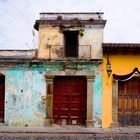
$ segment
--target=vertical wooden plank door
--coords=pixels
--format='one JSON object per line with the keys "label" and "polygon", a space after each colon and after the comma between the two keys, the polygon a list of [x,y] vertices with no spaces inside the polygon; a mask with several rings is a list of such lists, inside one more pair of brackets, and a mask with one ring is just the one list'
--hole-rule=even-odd
{"label": "vertical wooden plank door", "polygon": [[55,77],[54,81],[54,85],[53,104],[53,115],[54,123],[61,125],[61,124],[68,125],[85,125],[86,123],[86,109],[87,95],[87,91],[86,78],[84,77],[65,76]]}
{"label": "vertical wooden plank door", "polygon": [[127,81],[119,81],[118,85],[119,89],[119,93],[118,94],[119,98],[118,103],[118,116],[119,122],[121,126],[135,126],[140,125],[140,78],[138,77],[133,77],[133,78]]}
{"label": "vertical wooden plank door", "polygon": [[1,75],[0,75],[0,123],[3,123],[4,121],[4,108],[5,94],[5,76]]}

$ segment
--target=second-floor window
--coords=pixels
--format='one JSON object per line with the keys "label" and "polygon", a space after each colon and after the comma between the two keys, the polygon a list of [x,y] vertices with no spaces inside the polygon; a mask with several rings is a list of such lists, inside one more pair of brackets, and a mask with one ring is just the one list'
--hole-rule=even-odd
{"label": "second-floor window", "polygon": [[78,57],[78,48],[79,40],[78,39],[79,31],[64,31],[64,43],[65,57]]}

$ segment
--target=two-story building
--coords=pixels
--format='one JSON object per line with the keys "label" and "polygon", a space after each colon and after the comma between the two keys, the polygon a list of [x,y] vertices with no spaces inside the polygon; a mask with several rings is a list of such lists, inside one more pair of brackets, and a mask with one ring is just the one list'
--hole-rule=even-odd
{"label": "two-story building", "polygon": [[106,22],[103,18],[103,13],[40,13],[40,19],[36,21],[34,27],[39,33],[39,39],[38,50],[18,51],[10,51],[6,50],[0,51],[0,67],[1,101],[0,99],[1,108],[0,119],[1,123],[12,126],[50,126],[54,124],[63,125],[77,125],[91,127],[102,127],[102,68],[103,54],[102,50],[103,34],[103,29]]}
{"label": "two-story building", "polygon": [[2,125],[15,126],[34,126],[43,127],[60,125],[75,125],[91,127],[101,127],[136,126],[140,125],[140,81],[139,77],[140,73],[139,57],[140,51],[140,44],[132,43],[103,43],[103,30],[106,22],[103,18],[103,13],[40,13],[40,19],[35,22],[34,28],[38,31],[39,37],[38,50],[0,50],[0,122]]}

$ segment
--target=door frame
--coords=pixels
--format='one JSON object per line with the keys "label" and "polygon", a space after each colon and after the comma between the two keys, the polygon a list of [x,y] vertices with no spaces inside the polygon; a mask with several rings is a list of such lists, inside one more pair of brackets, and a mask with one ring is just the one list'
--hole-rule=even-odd
{"label": "door frame", "polygon": [[95,73],[93,72],[86,72],[86,71],[84,72],[80,70],[78,71],[68,70],[64,70],[66,71],[52,72],[46,72],[46,102],[46,118],[44,124],[45,126],[49,125],[49,126],[53,124],[54,123],[53,118],[53,89],[54,77],[57,76],[85,76],[87,79],[87,109],[86,118],[87,116],[86,125],[88,127],[92,127],[94,126],[93,117],[93,102],[94,98],[93,100],[94,95],[93,90],[94,92],[93,87],[93,85],[95,77]]}
{"label": "door frame", "polygon": [[112,86],[112,120],[111,127],[119,127],[118,116],[118,80],[113,79]]}
{"label": "door frame", "polygon": [[118,119],[118,101],[119,99],[118,90],[119,86],[118,88],[118,82],[120,81],[113,79],[112,86],[112,120],[111,127],[119,127],[120,125]]}

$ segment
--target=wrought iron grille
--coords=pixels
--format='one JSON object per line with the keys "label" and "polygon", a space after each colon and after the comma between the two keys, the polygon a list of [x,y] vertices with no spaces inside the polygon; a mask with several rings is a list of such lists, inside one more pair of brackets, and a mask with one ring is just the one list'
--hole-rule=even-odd
{"label": "wrought iron grille", "polygon": [[[49,50],[49,59],[58,58],[58,59],[62,58],[60,59],[68,58],[70,57],[66,56],[65,51],[65,46],[63,45],[50,45]],[[91,47],[93,46],[89,45],[80,45],[76,46],[78,47],[78,55],[76,57],[72,57],[72,58],[83,59],[90,59],[91,57]],[[69,47],[71,47],[70,45]]]}

